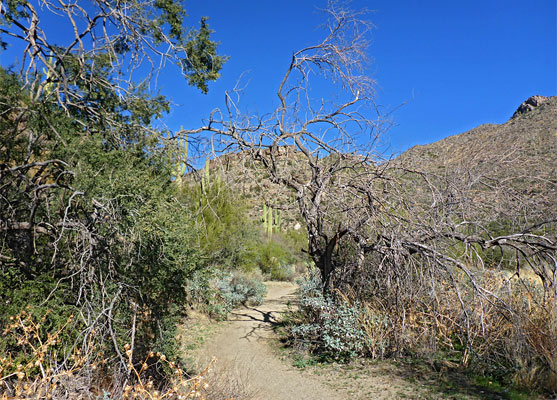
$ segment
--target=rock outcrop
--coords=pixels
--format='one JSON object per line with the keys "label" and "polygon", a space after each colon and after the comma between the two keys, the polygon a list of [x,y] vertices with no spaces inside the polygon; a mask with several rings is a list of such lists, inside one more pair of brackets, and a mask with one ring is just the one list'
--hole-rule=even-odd
{"label": "rock outcrop", "polygon": [[522,103],[512,116],[512,118],[514,118],[519,115],[524,114],[528,112],[533,110],[534,108],[538,107],[547,100],[548,100],[548,97],[536,95],[532,96]]}

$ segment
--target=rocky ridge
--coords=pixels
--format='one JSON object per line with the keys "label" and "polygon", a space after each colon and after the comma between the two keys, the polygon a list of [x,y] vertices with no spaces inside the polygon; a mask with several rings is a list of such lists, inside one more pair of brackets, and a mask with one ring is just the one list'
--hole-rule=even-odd
{"label": "rocky ridge", "polygon": [[[451,174],[466,182],[475,179],[483,185],[510,183],[516,190],[517,199],[532,199],[539,212],[555,212],[557,195],[557,97],[532,96],[522,103],[510,119],[503,124],[485,124],[463,133],[451,136],[431,144],[414,146],[392,161],[396,165],[445,177]],[[211,172],[220,173],[226,183],[236,191],[249,206],[252,218],[261,218],[263,204],[282,210],[285,224],[293,227],[298,222],[298,207],[292,192],[272,183],[263,167],[252,160],[246,152],[227,154],[210,161]],[[289,174],[306,175],[308,171],[302,155],[289,145],[281,153],[281,168]],[[493,197],[482,199],[488,202],[496,200],[500,193],[494,192]]]}

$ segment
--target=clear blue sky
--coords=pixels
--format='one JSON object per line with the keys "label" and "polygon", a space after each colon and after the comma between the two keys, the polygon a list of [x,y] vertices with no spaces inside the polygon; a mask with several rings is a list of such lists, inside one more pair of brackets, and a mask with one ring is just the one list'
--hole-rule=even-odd
{"label": "clear blue sky", "polygon": [[[395,125],[384,138],[391,144],[389,152],[402,151],[416,144],[426,144],[470,129],[484,123],[502,123],[508,120],[520,103],[530,96],[537,94],[548,96],[557,94],[557,19],[556,0],[469,0],[465,1],[439,0],[356,0],[351,3],[354,9],[367,8],[374,11],[369,18],[375,26],[369,55],[373,62],[369,72],[378,83],[376,101],[386,111],[408,102],[393,114]],[[236,0],[192,0],[184,3],[189,14],[188,24],[197,25],[201,16],[209,16],[215,39],[220,42],[220,53],[231,57],[223,68],[221,79],[211,85],[208,96],[187,85],[175,68],[165,69],[158,82],[162,93],[168,95],[176,105],[163,122],[173,130],[198,127],[214,108],[223,106],[224,92],[231,89],[244,72],[249,83],[242,102],[245,109],[263,114],[271,111],[276,103],[276,90],[294,51],[318,41],[321,37],[316,27],[323,22],[323,15],[316,10],[325,6],[326,0]],[[11,65],[19,55],[12,50],[0,53],[0,64]],[[60,30],[56,22],[49,21],[47,29]]]}
{"label": "clear blue sky", "polygon": [[[377,102],[387,110],[409,101],[394,113],[395,125],[387,135],[392,151],[404,150],[416,144],[426,144],[467,130],[484,123],[502,123],[508,120],[520,103],[530,96],[537,94],[548,96],[557,94],[557,60],[556,0],[506,0],[430,1],[362,0],[351,2],[354,9],[365,7],[375,11],[369,16],[375,27],[370,54],[373,61],[370,72],[378,83]],[[195,23],[200,15],[208,15],[223,54],[230,56],[219,81],[210,85],[210,94],[203,96],[184,86],[169,74],[163,76],[160,82],[162,90],[173,98],[177,105],[165,122],[172,128],[199,126],[199,119],[216,107],[222,107],[225,90],[231,89],[240,75],[246,72],[250,82],[242,104],[261,113],[269,111],[275,99],[276,88],[294,51],[319,39],[317,27],[323,20],[316,8],[324,6],[325,1],[284,0],[280,1],[256,0],[244,1],[208,0],[187,2],[188,22]]]}

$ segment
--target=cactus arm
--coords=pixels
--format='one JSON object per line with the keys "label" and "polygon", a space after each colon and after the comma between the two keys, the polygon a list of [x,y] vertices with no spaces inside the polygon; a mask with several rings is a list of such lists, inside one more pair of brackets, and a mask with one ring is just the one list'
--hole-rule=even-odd
{"label": "cactus arm", "polygon": [[263,204],[263,228],[266,233],[267,231],[267,209],[266,204]]}
{"label": "cactus arm", "polygon": [[201,176],[202,184],[202,189],[204,193],[206,192],[208,184],[209,184],[209,159],[207,156],[205,163],[204,170]]}
{"label": "cactus arm", "polygon": [[273,222],[273,209],[270,207],[268,207],[268,228],[267,233],[269,238],[271,238],[272,234]]}
{"label": "cactus arm", "polygon": [[[171,169],[171,174],[176,178],[176,182],[181,183],[182,177],[186,171],[187,160],[188,154],[188,136],[186,133],[183,137],[177,140],[176,145],[172,152],[173,163],[174,163]],[[180,131],[184,130],[181,126]]]}

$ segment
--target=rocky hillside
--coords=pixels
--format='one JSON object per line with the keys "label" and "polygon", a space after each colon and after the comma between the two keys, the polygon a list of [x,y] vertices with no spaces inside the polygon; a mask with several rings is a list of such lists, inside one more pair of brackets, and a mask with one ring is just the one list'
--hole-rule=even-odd
{"label": "rocky hillside", "polygon": [[[557,97],[532,96],[521,105],[505,124],[485,124],[464,133],[448,137],[432,144],[415,146],[392,161],[393,165],[417,171],[425,172],[438,179],[439,186],[444,186],[451,196],[469,196],[475,205],[484,205],[498,213],[495,206],[506,207],[505,213],[514,212],[532,216],[555,215],[557,208]],[[262,217],[263,205],[281,210],[285,227],[297,225],[298,207],[292,192],[271,183],[263,167],[253,161],[248,153],[230,153],[210,161],[210,176],[219,175],[247,204],[251,210],[251,216],[255,219]],[[290,174],[307,175],[305,158],[292,147],[288,146],[281,150],[281,167]]]}
{"label": "rocky hillside", "polygon": [[[439,177],[453,177],[454,183],[469,187],[474,185],[478,194],[474,201],[493,202],[500,202],[503,194],[496,189],[502,187],[513,188],[513,192],[504,194],[521,202],[522,209],[531,212],[550,213],[555,214],[557,210],[557,97],[533,96],[520,105],[512,117],[504,124],[485,124],[464,133],[448,137],[432,144],[415,146],[401,155],[394,162],[407,168],[428,172]],[[491,189],[492,196],[484,195],[488,190],[480,189]],[[523,204],[529,201],[533,204]]]}
{"label": "rocky hillside", "polygon": [[[282,226],[284,229],[302,226],[299,223],[297,202],[291,190],[272,183],[266,170],[260,163],[253,160],[248,151],[224,154],[209,161],[209,182],[219,179],[237,194],[248,208],[250,216],[253,220],[262,219],[264,206],[280,211],[282,220]],[[279,157],[278,164],[282,170],[289,174],[302,175],[307,173],[305,161],[302,154],[296,151],[293,146],[284,146],[279,148]],[[199,183],[203,180],[204,171],[197,171],[197,173],[187,175],[186,181],[193,179]]]}
{"label": "rocky hillside", "polygon": [[399,157],[399,161],[412,165],[421,167],[431,172],[445,168],[473,168],[485,171],[490,170],[492,175],[505,175],[505,171],[511,171],[519,169],[547,177],[557,177],[557,96],[551,97],[533,96],[521,104],[511,119],[502,125],[492,124],[485,124],[464,133],[448,137],[432,144],[415,146],[404,153]]}

